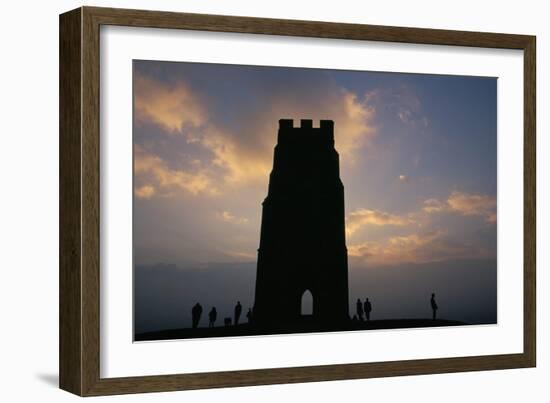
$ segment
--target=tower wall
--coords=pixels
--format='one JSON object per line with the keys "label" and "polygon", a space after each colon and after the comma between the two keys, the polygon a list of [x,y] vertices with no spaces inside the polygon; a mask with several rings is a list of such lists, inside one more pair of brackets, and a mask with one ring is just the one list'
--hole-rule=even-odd
{"label": "tower wall", "polygon": [[344,188],[339,176],[339,156],[334,147],[334,123],[329,120],[322,120],[319,127],[313,127],[311,120],[301,120],[301,127],[293,127],[293,120],[283,119],[279,121],[278,141],[274,153],[273,169],[270,175],[268,194],[263,203],[260,244],[258,252],[257,274],[254,313],[254,321],[262,325],[277,327],[303,320],[301,313],[301,297],[306,289],[313,294],[313,321],[328,326],[336,325],[349,319],[348,310],[348,285],[347,252],[345,240]]}

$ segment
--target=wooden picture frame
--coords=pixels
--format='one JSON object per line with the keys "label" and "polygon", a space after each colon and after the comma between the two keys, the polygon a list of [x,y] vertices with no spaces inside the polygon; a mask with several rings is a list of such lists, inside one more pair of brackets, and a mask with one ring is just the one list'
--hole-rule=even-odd
{"label": "wooden picture frame", "polygon": [[[319,381],[531,367],[536,365],[536,313],[535,309],[536,225],[536,153],[535,142],[536,80],[535,76],[536,46],[535,36],[318,22],[102,8],[82,7],[60,15],[60,307],[60,388],[81,396],[88,396],[286,383]],[[112,25],[210,31],[229,33],[244,33],[442,45],[523,50],[524,54],[524,224],[524,293],[523,353],[496,355],[316,366],[117,378],[100,378],[100,281],[99,270],[100,224],[99,119],[100,25]]]}

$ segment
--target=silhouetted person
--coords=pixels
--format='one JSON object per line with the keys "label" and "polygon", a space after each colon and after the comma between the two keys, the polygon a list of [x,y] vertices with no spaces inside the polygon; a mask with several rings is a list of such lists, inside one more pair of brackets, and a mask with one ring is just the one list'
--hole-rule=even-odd
{"label": "silhouetted person", "polygon": [[192,326],[194,329],[198,327],[198,324],[200,320],[200,318],[202,314],[202,307],[198,302],[193,306],[192,311]]}
{"label": "silhouetted person", "polygon": [[215,307],[212,307],[211,311],[209,313],[209,327],[214,327],[215,322],[217,318],[217,311]]}
{"label": "silhouetted person", "polygon": [[251,323],[252,319],[252,312],[251,308],[249,308],[247,313],[246,316],[248,323]]}
{"label": "silhouetted person", "polygon": [[435,293],[432,293],[430,303],[431,303],[432,313],[432,319],[435,321],[438,308],[438,306],[435,300]]}
{"label": "silhouetted person", "polygon": [[229,327],[227,326],[231,326],[232,320],[230,317],[226,317],[225,319],[224,317],[224,326]]}
{"label": "silhouetted person", "polygon": [[359,298],[358,297],[356,304],[356,310],[357,316],[360,321],[363,321],[363,313],[364,313],[363,309],[363,305]]}
{"label": "silhouetted person", "polygon": [[238,325],[240,316],[242,311],[242,306],[239,300],[237,303],[237,304],[234,309],[234,322],[235,326]]}
{"label": "silhouetted person", "polygon": [[372,310],[372,306],[370,301],[369,300],[367,297],[364,303],[364,310],[367,322],[368,321],[370,321],[370,314]]}

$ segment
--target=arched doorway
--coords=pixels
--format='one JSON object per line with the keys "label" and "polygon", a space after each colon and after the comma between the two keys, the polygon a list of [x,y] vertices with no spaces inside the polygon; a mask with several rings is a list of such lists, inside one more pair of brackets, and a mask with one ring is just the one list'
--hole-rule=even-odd
{"label": "arched doorway", "polygon": [[302,295],[301,302],[301,315],[304,316],[309,316],[313,315],[313,296],[311,292],[311,291],[306,289]]}

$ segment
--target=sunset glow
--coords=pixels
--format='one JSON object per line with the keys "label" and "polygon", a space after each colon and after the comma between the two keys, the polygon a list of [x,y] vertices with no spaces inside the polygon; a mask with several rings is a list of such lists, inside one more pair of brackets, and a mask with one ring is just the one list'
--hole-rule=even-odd
{"label": "sunset glow", "polygon": [[[350,300],[365,295],[383,298],[382,283],[376,284],[376,272],[389,270],[396,283],[415,282],[407,273],[437,268],[457,273],[462,265],[484,271],[479,276],[495,280],[478,281],[470,276],[458,276],[453,287],[470,291],[461,309],[488,299],[491,303],[481,315],[483,319],[496,317],[496,225],[497,221],[496,132],[496,78],[487,78],[267,67],[134,61],[134,257],[136,266],[148,271],[169,266],[185,272],[200,273],[205,270],[254,270],[258,248],[262,202],[266,195],[277,136],[278,119],[313,119],[316,126],[321,118],[334,120],[335,147],[340,156],[340,175],[345,188],[346,230],[350,279]],[[254,281],[248,286],[243,279],[241,300],[248,308],[252,303]],[[216,293],[215,300],[232,302],[237,296]],[[417,286],[429,294],[438,283]],[[406,301],[388,303],[388,314]],[[216,284],[204,284],[184,287],[210,289]],[[144,319],[137,325],[146,328],[157,326]],[[476,321],[475,314],[464,313],[465,320]]]}

